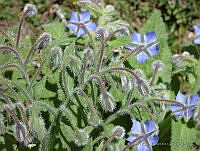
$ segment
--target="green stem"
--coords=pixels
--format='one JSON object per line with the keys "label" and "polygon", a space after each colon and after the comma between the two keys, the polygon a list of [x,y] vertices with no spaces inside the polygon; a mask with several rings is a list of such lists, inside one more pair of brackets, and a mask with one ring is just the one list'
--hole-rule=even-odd
{"label": "green stem", "polygon": [[61,72],[62,76],[62,80],[64,88],[64,90],[66,95],[66,99],[65,104],[68,105],[70,98],[69,90],[68,89],[68,83],[67,85],[68,81],[66,80],[65,71],[65,66],[63,63],[62,71]]}
{"label": "green stem", "polygon": [[103,146],[101,150],[99,151],[105,151],[105,150],[114,138],[116,134],[114,132],[114,134],[109,137],[109,138]]}
{"label": "green stem", "polygon": [[150,83],[150,86],[152,86],[154,81],[155,81],[156,76],[158,72],[158,68],[157,65],[154,71],[153,76]]}

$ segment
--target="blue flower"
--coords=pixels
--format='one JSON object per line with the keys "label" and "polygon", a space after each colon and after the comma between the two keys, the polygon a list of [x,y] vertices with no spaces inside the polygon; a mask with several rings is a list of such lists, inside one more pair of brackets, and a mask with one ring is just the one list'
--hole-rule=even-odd
{"label": "blue flower", "polygon": [[182,104],[182,106],[175,105],[169,106],[168,107],[172,112],[176,112],[173,114],[176,118],[177,116],[181,117],[185,117],[187,119],[191,116],[193,115],[197,105],[198,105],[198,96],[200,95],[196,94],[189,97],[184,96],[179,90],[177,97],[176,96],[176,101]]}
{"label": "blue flower", "polygon": [[[96,24],[95,23],[90,21],[90,14],[89,10],[82,12],[79,14],[76,12],[72,12],[72,14],[70,20],[70,24],[67,25],[68,28],[74,31],[77,35],[77,37],[80,37],[84,35],[85,33],[86,35],[86,30],[88,30],[88,32],[92,32],[95,31],[96,27]],[[84,29],[85,28],[87,29]]]}
{"label": "blue flower", "polygon": [[151,58],[151,56],[153,56],[157,54],[159,49],[158,45],[155,43],[157,39],[156,34],[155,32],[147,32],[147,33],[143,35],[136,32],[133,33],[132,41],[131,43],[135,45],[133,46],[127,46],[129,47],[124,46],[125,49],[130,49],[128,50],[135,51],[133,50],[140,46],[144,46],[144,47],[136,52],[134,53],[137,53],[136,57],[138,62],[140,63],[144,63],[145,60],[146,62],[146,60]]}
{"label": "blue flower", "polygon": [[[137,140],[135,144],[139,144],[137,146],[137,150],[140,151],[150,151],[152,150],[151,147],[152,146],[156,145],[158,142],[159,138],[157,134],[158,130],[158,126],[151,120],[148,120],[144,122],[141,122],[141,123],[135,120],[132,120],[133,125],[131,129],[131,133],[135,136],[131,136],[126,139],[127,141],[132,142],[136,140],[137,139],[139,140]],[[137,138],[141,137],[141,139],[139,139]]]}
{"label": "blue flower", "polygon": [[197,25],[193,25],[194,31],[197,36],[194,41],[194,44],[200,44],[200,29]]}

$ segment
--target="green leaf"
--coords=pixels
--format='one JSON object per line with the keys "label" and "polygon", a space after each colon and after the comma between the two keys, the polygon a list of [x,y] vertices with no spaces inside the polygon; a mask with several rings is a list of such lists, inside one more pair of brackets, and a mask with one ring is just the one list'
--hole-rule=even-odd
{"label": "green leaf", "polygon": [[196,135],[195,137],[196,133],[196,132],[195,128],[190,128],[185,124],[187,123],[182,123],[181,120],[177,121],[172,120],[172,128],[171,135],[172,133],[171,144],[170,142],[171,146],[171,151],[181,151],[186,150],[191,151],[195,151],[195,148],[193,146],[194,141],[195,143]]}
{"label": "green leaf", "polygon": [[47,130],[46,130],[44,121],[39,114],[40,112],[40,110],[36,107],[38,106],[34,105],[32,106],[32,110],[31,121],[33,130],[36,132],[37,138],[41,141],[43,141],[44,138],[47,134]]}
{"label": "green leaf", "polygon": [[71,43],[67,33],[65,31],[65,25],[61,23],[57,22],[55,22],[45,25],[41,26],[44,28],[44,31],[52,35],[53,40],[54,38],[53,45],[66,45]]}

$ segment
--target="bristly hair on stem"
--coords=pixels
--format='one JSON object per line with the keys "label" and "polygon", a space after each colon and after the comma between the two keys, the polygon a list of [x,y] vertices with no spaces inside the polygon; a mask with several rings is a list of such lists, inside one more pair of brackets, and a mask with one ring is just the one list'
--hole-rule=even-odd
{"label": "bristly hair on stem", "polygon": [[99,60],[96,71],[97,71],[98,73],[101,68],[102,63],[103,59],[104,52],[106,44],[104,34],[102,30],[101,29],[98,33],[100,34],[101,42],[101,48],[99,49],[99,53],[98,54],[100,55]]}
{"label": "bristly hair on stem", "polygon": [[31,4],[26,4],[24,8],[23,12],[20,19],[19,26],[17,34],[16,45],[16,49],[18,47],[21,33],[22,26],[25,19],[25,18],[29,16],[30,17],[36,14],[37,13],[37,9],[36,9],[35,5]]}
{"label": "bristly hair on stem", "polygon": [[20,52],[19,52],[15,49],[9,46],[1,45],[0,46],[0,50],[7,50],[15,54],[18,59],[19,59],[22,64],[23,62],[23,60],[21,55]]}
{"label": "bristly hair on stem", "polygon": [[105,40],[105,42],[106,42],[111,39],[114,35],[120,32],[125,32],[125,29],[123,28],[116,30],[110,34],[108,36]]}

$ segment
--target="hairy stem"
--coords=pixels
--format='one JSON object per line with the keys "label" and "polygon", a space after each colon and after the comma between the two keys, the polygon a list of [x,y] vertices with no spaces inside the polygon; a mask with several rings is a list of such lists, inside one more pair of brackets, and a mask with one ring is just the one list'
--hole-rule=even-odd
{"label": "hairy stem", "polygon": [[0,50],[7,50],[15,54],[18,59],[19,59],[22,64],[23,62],[23,60],[21,54],[15,49],[9,46],[0,46]]}
{"label": "hairy stem", "polygon": [[20,39],[22,26],[24,21],[27,16],[27,15],[31,10],[28,9],[27,11],[23,13],[20,19],[19,26],[17,34],[16,45],[16,49],[18,47],[19,41]]}
{"label": "hairy stem", "polygon": [[121,29],[116,30],[110,34],[109,35],[106,39],[105,41],[107,42],[109,40],[116,34],[119,32],[124,32],[125,30],[123,28]]}
{"label": "hairy stem", "polygon": [[136,80],[140,80],[140,79],[137,74],[133,71],[129,70],[131,69],[120,67],[115,67],[113,68],[109,68],[102,71],[103,72],[107,72],[118,71],[122,70],[120,71],[125,71],[133,75],[136,79]]}
{"label": "hairy stem", "polygon": [[134,54],[139,50],[145,47],[142,45],[138,47],[134,50],[133,50],[119,62],[117,65],[120,65],[121,64],[126,60],[132,55]]}
{"label": "hairy stem", "polygon": [[99,56],[100,54],[98,65],[97,63],[97,68],[96,70],[98,73],[101,68],[103,59],[103,57],[106,44],[104,35],[103,31],[100,31],[101,39],[101,49],[99,51]]}
{"label": "hairy stem", "polygon": [[181,107],[184,108],[186,107],[181,103],[177,101],[164,99],[156,99],[152,98],[151,100],[161,102],[166,102],[176,104]]}
{"label": "hairy stem", "polygon": [[155,68],[152,79],[151,78],[150,86],[152,86],[154,81],[155,81],[156,76],[158,72],[158,67],[159,69],[158,64]]}
{"label": "hairy stem", "polygon": [[101,150],[99,151],[105,151],[108,146],[114,138],[116,136],[116,132],[114,132],[113,135],[112,134],[103,146]]}

